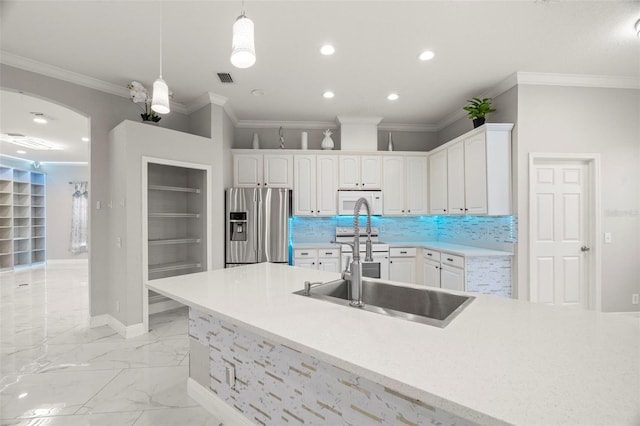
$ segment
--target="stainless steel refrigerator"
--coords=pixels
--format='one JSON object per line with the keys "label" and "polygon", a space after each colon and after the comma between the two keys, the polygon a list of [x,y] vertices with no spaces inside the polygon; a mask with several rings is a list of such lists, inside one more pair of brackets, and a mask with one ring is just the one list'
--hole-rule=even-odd
{"label": "stainless steel refrigerator", "polygon": [[272,188],[227,188],[226,193],[226,208],[225,212],[226,222],[226,268],[248,264],[265,262],[278,263],[288,263],[289,253],[288,241],[289,229],[289,219],[291,215],[291,193],[290,189]]}

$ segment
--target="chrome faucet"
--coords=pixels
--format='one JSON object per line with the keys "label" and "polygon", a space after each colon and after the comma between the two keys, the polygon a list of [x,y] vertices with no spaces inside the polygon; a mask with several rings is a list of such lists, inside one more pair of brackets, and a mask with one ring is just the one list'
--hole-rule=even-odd
{"label": "chrome faucet", "polygon": [[356,202],[354,208],[354,226],[353,259],[350,268],[350,298],[349,305],[356,307],[360,307],[364,306],[362,299],[362,265],[360,259],[360,254],[359,250],[360,244],[359,219],[360,210],[363,205],[366,207],[367,215],[367,238],[365,246],[365,262],[372,262],[371,223],[371,213],[369,204],[365,198],[359,198]]}

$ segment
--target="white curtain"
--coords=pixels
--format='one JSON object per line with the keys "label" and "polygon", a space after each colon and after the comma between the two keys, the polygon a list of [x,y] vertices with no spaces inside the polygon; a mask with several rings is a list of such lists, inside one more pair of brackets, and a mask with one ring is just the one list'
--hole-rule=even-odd
{"label": "white curtain", "polygon": [[70,250],[73,254],[88,252],[87,242],[88,200],[88,182],[74,182],[74,192],[72,195],[72,216],[71,233]]}

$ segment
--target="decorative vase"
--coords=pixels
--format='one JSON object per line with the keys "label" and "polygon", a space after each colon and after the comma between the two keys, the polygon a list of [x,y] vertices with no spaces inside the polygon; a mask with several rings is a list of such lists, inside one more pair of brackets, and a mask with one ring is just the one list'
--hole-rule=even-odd
{"label": "decorative vase", "polygon": [[332,133],[330,129],[327,129],[327,130],[323,132],[324,138],[321,144],[321,148],[325,150],[332,150],[334,147],[334,143],[331,137]]}
{"label": "decorative vase", "polygon": [[394,148],[393,145],[392,135],[391,132],[389,132],[388,137],[388,151],[393,151]]}
{"label": "decorative vase", "polygon": [[301,135],[301,149],[303,150],[307,150],[308,148],[308,133],[306,132],[302,132]]}
{"label": "decorative vase", "polygon": [[257,133],[254,132],[253,135],[252,144],[252,148],[255,149],[260,149],[259,137]]}
{"label": "decorative vase", "polygon": [[473,119],[473,124],[474,128],[476,128],[484,124],[485,122],[485,117],[481,117],[483,118],[477,118]]}

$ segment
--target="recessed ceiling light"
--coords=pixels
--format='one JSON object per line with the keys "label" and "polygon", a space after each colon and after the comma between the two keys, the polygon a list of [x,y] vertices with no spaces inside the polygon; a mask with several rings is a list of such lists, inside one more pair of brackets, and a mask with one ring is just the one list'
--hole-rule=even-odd
{"label": "recessed ceiling light", "polygon": [[323,55],[331,55],[335,53],[335,49],[333,45],[330,44],[326,44],[321,47],[320,52]]}
{"label": "recessed ceiling light", "polygon": [[435,55],[434,52],[428,50],[421,53],[420,52],[419,59],[422,61],[427,61],[433,59]]}
{"label": "recessed ceiling light", "polygon": [[84,142],[89,142],[90,139],[87,137],[83,137],[80,139]]}
{"label": "recessed ceiling light", "polygon": [[35,112],[30,113],[34,116],[33,119],[34,122],[41,124],[45,124],[48,122],[46,118],[43,113]]}
{"label": "recessed ceiling light", "polygon": [[26,154],[26,151],[22,150],[17,150],[16,152],[19,154]]}
{"label": "recessed ceiling light", "polygon": [[399,97],[400,96],[396,93],[392,93],[387,96],[387,99],[393,101],[398,99]]}
{"label": "recessed ceiling light", "polygon": [[252,89],[250,93],[255,96],[261,96],[265,94],[264,90],[260,89]]}
{"label": "recessed ceiling light", "polygon": [[335,96],[333,92],[331,91],[326,91],[325,93],[324,91],[323,97],[329,99],[334,97]]}

